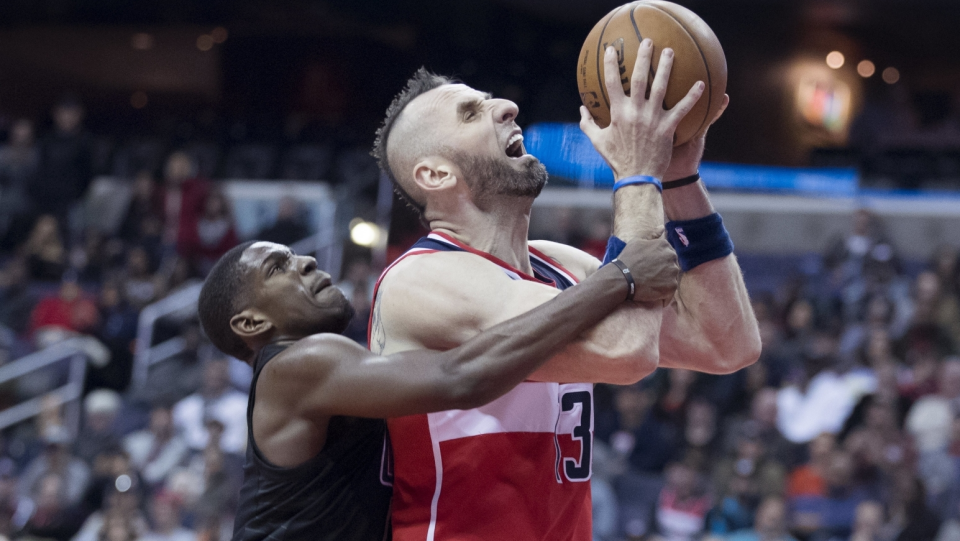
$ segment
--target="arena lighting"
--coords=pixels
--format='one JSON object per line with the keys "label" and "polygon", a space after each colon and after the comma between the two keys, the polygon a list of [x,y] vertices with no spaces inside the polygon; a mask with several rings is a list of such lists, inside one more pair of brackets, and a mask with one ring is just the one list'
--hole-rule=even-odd
{"label": "arena lighting", "polygon": [[875,74],[876,69],[875,65],[872,61],[868,60],[863,60],[857,64],[857,71],[860,76],[864,78],[868,78]]}
{"label": "arena lighting", "polygon": [[844,65],[845,60],[844,56],[841,52],[837,51],[832,51],[827,55],[826,59],[826,63],[830,68],[834,69],[838,69]]}
{"label": "arena lighting", "polygon": [[132,479],[127,474],[122,474],[116,478],[115,483],[115,487],[117,491],[123,493],[128,491],[132,486]]}
{"label": "arena lighting", "polygon": [[196,45],[199,50],[204,52],[208,51],[213,48],[214,43],[214,39],[211,35],[207,34],[203,34],[197,38]]}
{"label": "arena lighting", "polygon": [[900,77],[900,73],[896,68],[892,67],[887,67],[882,73],[882,80],[888,84],[894,84],[899,81]]}
{"label": "arena lighting", "polygon": [[380,229],[376,224],[364,221],[358,218],[351,221],[350,232],[350,238],[353,243],[365,247],[371,247],[377,245],[380,241],[382,234]]}
{"label": "arena lighting", "polygon": [[221,26],[213,29],[210,33],[210,35],[215,43],[220,44],[224,43],[228,37],[228,32],[226,28]]}

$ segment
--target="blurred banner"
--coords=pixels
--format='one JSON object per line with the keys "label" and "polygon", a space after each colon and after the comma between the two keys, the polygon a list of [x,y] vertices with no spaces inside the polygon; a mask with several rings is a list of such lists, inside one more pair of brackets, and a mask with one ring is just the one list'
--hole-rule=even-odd
{"label": "blurred banner", "polygon": [[[809,168],[777,167],[733,164],[703,163],[700,170],[706,185],[714,189],[813,194],[820,196],[851,196],[857,194],[858,174],[855,168]],[[567,179],[582,187],[609,186],[613,184],[613,173],[577,124],[541,123],[530,126],[525,132],[525,146],[528,152],[538,157],[552,176]]]}

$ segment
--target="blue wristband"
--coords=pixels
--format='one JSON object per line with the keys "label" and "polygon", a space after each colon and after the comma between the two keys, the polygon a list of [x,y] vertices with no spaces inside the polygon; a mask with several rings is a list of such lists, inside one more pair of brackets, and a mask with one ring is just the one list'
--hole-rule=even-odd
{"label": "blue wristband", "polygon": [[655,177],[646,175],[638,175],[636,176],[627,177],[616,182],[613,187],[613,191],[615,192],[619,189],[625,186],[639,184],[651,184],[657,187],[658,191],[662,192],[663,188],[660,180]]}
{"label": "blue wristband", "polygon": [[715,213],[701,218],[683,221],[670,221],[665,226],[667,239],[676,251],[680,266],[683,271],[688,271],[706,262],[724,257],[732,253],[734,249],[733,244],[719,214]]}
{"label": "blue wristband", "polygon": [[602,265],[606,265],[618,257],[627,244],[616,236],[611,236],[608,241],[606,251],[603,260]]}

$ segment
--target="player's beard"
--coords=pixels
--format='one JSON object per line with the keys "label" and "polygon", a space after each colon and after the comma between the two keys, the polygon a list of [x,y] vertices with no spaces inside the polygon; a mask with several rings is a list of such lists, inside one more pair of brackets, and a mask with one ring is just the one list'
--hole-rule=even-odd
{"label": "player's beard", "polygon": [[471,155],[461,151],[453,151],[450,158],[457,163],[463,173],[478,206],[482,207],[488,201],[497,196],[529,197],[534,198],[540,194],[548,179],[547,171],[543,164],[536,159],[525,160],[520,169],[512,167],[502,159],[486,156]]}

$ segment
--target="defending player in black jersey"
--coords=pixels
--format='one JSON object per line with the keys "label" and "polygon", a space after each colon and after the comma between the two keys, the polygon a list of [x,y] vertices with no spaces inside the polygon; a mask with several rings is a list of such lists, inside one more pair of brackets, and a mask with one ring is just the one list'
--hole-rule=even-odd
{"label": "defending player in black jersey", "polygon": [[[442,352],[416,350],[380,357],[339,335],[353,315],[351,306],[312,257],[298,256],[282,245],[253,241],[232,249],[214,266],[200,294],[199,313],[205,331],[219,350],[252,364],[255,371],[248,406],[248,448],[233,541],[274,540],[300,540],[379,541],[390,536],[386,525],[391,492],[383,462],[390,454],[385,442],[386,426],[381,418],[477,407],[506,393],[570,341],[593,326],[623,302],[633,277],[615,265],[608,265],[579,284],[531,311],[487,330],[457,348]],[[679,270],[674,252],[662,238],[630,243],[619,258],[636,278],[635,301],[655,301],[673,298]]]}

